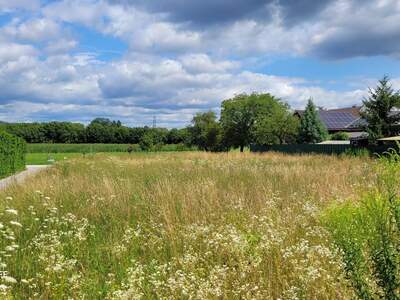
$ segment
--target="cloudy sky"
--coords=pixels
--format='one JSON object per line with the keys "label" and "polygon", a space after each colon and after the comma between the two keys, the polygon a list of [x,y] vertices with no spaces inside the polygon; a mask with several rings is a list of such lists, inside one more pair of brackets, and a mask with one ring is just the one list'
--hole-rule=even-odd
{"label": "cloudy sky", "polygon": [[400,0],[394,0],[187,0],[67,0],[61,1],[29,0],[0,0],[0,121],[37,121],[66,120],[86,123],[95,117],[107,117],[120,120],[130,126],[151,125],[153,116],[157,116],[158,126],[181,127],[188,123],[195,112],[212,109],[218,111],[221,100],[243,92],[269,92],[282,98],[294,108],[302,108],[309,97],[313,97],[317,105],[325,107],[342,107],[360,103],[369,87],[385,74],[392,78],[394,87],[400,88]]}

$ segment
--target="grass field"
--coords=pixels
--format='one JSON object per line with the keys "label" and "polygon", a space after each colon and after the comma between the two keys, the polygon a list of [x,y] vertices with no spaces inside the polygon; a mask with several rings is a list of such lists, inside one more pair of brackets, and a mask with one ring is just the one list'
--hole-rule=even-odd
{"label": "grass field", "polygon": [[29,165],[43,165],[52,164],[54,160],[54,162],[62,160],[66,160],[71,158],[80,157],[84,157],[84,155],[80,153],[49,153],[51,154],[45,153],[27,153],[26,156],[26,164]]}
{"label": "grass field", "polygon": [[4,297],[20,299],[315,299],[351,299],[354,295],[344,277],[343,264],[319,218],[320,212],[332,204],[360,198],[361,192],[373,187],[376,179],[373,160],[330,156],[286,156],[272,153],[259,155],[248,153],[211,154],[195,152],[111,156],[102,154],[59,161],[54,167],[27,181],[24,186],[14,186],[0,192],[0,219],[1,225],[0,262],[3,273],[1,288]]}

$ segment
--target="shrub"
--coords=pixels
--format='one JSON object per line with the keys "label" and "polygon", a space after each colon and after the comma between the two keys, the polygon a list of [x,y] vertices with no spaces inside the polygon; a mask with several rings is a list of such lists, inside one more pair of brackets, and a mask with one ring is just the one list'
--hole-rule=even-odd
{"label": "shrub", "polygon": [[25,141],[20,138],[14,136],[5,132],[0,132],[0,178],[6,177],[18,171],[25,169],[25,161],[26,145]]}
{"label": "shrub", "polygon": [[343,155],[357,157],[367,157],[371,156],[371,155],[370,151],[366,148],[359,148],[351,147],[353,148],[346,149]]}
{"label": "shrub", "polygon": [[344,132],[337,132],[335,133],[330,136],[331,140],[343,141],[351,139],[350,138],[350,137],[348,133]]}
{"label": "shrub", "polygon": [[[130,145],[128,144],[70,144],[45,143],[41,144],[27,144],[27,152],[30,153],[87,153],[110,152],[127,152]],[[137,151],[137,145],[133,145],[133,151]]]}
{"label": "shrub", "polygon": [[400,155],[393,151],[379,160],[377,187],[365,196],[360,203],[349,202],[329,210],[324,217],[325,223],[332,235],[335,244],[341,251],[346,274],[359,299],[400,299],[400,197],[399,193],[400,175]]}

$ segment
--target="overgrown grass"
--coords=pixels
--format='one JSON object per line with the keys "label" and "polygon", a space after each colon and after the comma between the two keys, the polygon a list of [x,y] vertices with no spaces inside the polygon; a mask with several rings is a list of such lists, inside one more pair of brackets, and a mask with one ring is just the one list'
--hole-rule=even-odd
{"label": "overgrown grass", "polygon": [[360,202],[349,201],[340,205],[335,205],[327,210],[323,218],[333,238],[334,243],[340,250],[342,254],[346,275],[359,298],[364,300],[383,299],[395,300],[400,298],[400,155],[394,151],[381,157],[376,171],[377,175],[377,183],[371,191],[367,191]]}
{"label": "overgrown grass", "polygon": [[167,153],[113,156],[107,155],[88,156],[59,162],[52,168],[27,181],[24,186],[13,186],[0,193],[1,242],[0,247],[1,270],[8,273],[1,280],[3,297],[28,299],[174,299],[352,299],[354,293],[346,279],[340,254],[332,248],[329,234],[319,222],[321,212],[334,201],[351,198],[357,200],[360,191],[375,184],[374,161],[369,159],[322,156],[288,156],[276,154],[227,153],[227,154],[192,153]]}

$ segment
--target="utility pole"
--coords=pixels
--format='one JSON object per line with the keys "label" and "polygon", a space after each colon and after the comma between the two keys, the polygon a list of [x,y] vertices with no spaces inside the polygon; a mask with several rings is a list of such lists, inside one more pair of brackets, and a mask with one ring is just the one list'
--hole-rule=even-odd
{"label": "utility pole", "polygon": [[153,116],[153,128],[156,128],[157,126],[156,116]]}

